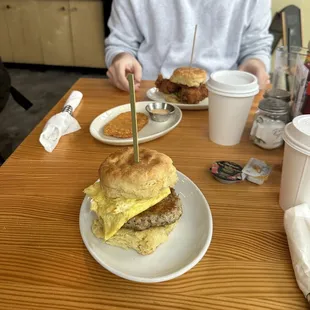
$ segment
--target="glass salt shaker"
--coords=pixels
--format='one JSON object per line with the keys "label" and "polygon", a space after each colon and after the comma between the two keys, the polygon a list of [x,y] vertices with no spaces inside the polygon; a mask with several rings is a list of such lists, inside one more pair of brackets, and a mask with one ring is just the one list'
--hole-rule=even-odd
{"label": "glass salt shaker", "polygon": [[264,149],[274,149],[279,147],[283,145],[283,140],[282,136],[284,129],[285,125],[289,122],[290,118],[289,111],[290,107],[288,102],[283,100],[278,99],[269,97],[261,100],[259,104],[258,109],[255,115],[253,125],[251,130],[250,137],[253,143]]}

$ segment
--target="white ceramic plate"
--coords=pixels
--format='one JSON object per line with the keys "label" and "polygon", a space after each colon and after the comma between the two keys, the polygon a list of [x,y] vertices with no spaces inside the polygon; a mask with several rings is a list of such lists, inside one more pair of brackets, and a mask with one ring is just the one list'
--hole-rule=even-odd
{"label": "white ceramic plate", "polygon": [[81,235],[85,245],[90,253],[99,264],[114,274],[129,280],[139,282],[149,283],[166,281],[177,277],[185,273],[197,264],[205,254],[210,244],[213,230],[213,225],[211,212],[207,201],[202,193],[196,185],[186,176],[178,172],[179,181],[175,187],[176,193],[179,194],[183,207],[183,214],[176,227],[171,233],[167,242],[159,246],[154,253],[146,256],[142,256],[133,250],[126,250],[105,244],[99,239],[94,236],[91,230],[91,226],[93,221],[96,216],[90,209],[90,199],[87,195],[83,201],[80,211],[80,217],[79,219]]}
{"label": "white ceramic plate", "polygon": [[[145,101],[141,102],[136,102],[136,112],[140,112],[143,113],[149,117],[149,121],[147,125],[138,133],[138,142],[141,144],[158,138],[166,134],[175,128],[180,122],[182,118],[182,111],[177,107],[175,107],[175,113],[165,122],[156,122],[151,119],[145,109],[145,107],[153,101]],[[130,104],[125,104],[111,109],[101,114],[95,118],[92,122],[90,126],[90,132],[93,137],[98,140],[104,143],[112,145],[133,145],[133,138],[128,138],[122,139],[104,135],[103,132],[103,127],[109,122],[117,116],[122,113],[130,111]]]}
{"label": "white ceramic plate", "polygon": [[146,94],[149,99],[160,102],[165,102],[178,106],[180,109],[185,110],[204,110],[208,109],[208,98],[206,98],[202,101],[197,104],[176,103],[167,102],[164,98],[162,93],[158,91],[159,90],[155,87],[149,89]]}

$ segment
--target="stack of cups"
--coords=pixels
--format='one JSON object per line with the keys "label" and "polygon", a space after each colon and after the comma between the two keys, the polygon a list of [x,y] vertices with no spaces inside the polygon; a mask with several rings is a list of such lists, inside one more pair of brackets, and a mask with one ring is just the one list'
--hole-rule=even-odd
{"label": "stack of cups", "polygon": [[214,142],[221,145],[230,146],[235,145],[239,143],[246,124],[247,118],[253,102],[254,96],[259,92],[259,88],[257,78],[252,74],[240,71],[227,71],[225,70],[212,73],[207,83],[207,85],[209,92],[209,138]]}
{"label": "stack of cups", "polygon": [[302,115],[297,117],[290,123],[286,125],[283,138],[285,142],[284,158],[283,162],[280,192],[280,206],[284,211],[299,204],[306,203],[310,204],[310,115]]}

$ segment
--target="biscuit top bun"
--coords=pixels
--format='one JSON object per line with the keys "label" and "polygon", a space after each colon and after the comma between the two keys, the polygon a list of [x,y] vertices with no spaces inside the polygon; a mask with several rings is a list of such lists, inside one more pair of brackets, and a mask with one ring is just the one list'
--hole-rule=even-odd
{"label": "biscuit top bun", "polygon": [[133,148],[125,148],[108,156],[99,168],[100,184],[107,197],[112,198],[122,197],[126,198],[145,199],[157,196],[163,188],[172,187],[177,183],[177,177],[176,170],[170,157],[162,153],[153,150],[145,149],[140,149],[140,163],[134,163],[134,153]]}
{"label": "biscuit top bun", "polygon": [[185,85],[189,87],[199,87],[201,83],[205,83],[207,78],[207,74],[205,70],[199,68],[189,67],[180,67],[174,71],[170,79],[170,81],[174,83],[179,84]]}

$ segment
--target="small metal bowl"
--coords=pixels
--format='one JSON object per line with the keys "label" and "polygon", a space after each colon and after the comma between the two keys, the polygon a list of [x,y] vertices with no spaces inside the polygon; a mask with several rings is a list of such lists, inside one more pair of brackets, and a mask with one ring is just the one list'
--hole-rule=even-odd
{"label": "small metal bowl", "polygon": [[[173,105],[166,103],[156,102],[152,102],[145,107],[146,111],[149,113],[152,120],[158,122],[164,122],[168,120],[170,116],[174,114],[175,112],[175,108]],[[158,113],[157,114],[155,110],[164,110],[168,112],[164,114],[162,114]]]}

